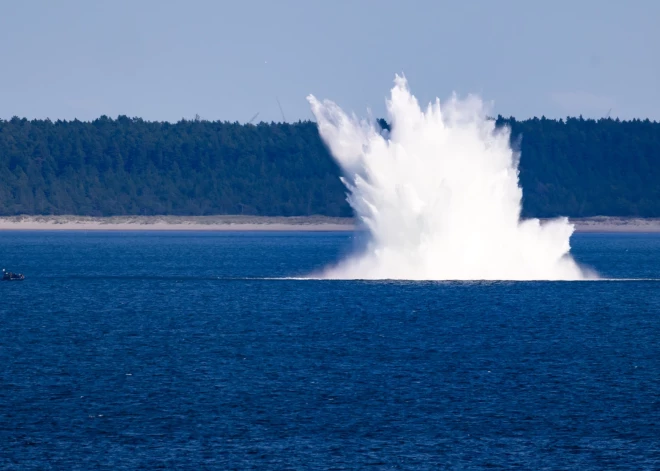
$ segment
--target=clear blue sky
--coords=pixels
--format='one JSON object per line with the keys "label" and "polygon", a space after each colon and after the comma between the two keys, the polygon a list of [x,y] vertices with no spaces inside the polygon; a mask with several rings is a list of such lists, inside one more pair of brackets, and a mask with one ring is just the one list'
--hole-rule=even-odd
{"label": "clear blue sky", "polygon": [[259,111],[259,120],[281,120],[277,97],[288,121],[311,118],[306,94],[329,98],[362,116],[369,106],[377,116],[384,114],[384,99],[389,92],[395,73],[405,72],[414,94],[423,101],[473,92],[494,103],[494,112],[523,118],[533,116],[563,117],[567,115],[604,116],[612,107],[612,117],[660,119],[660,0],[605,1],[601,0],[541,1],[335,0],[331,1],[299,0],[111,0],[0,0],[0,118],[20,117],[89,120],[104,114],[114,117],[121,114],[153,120],[174,121],[199,114],[202,118],[245,122]]}

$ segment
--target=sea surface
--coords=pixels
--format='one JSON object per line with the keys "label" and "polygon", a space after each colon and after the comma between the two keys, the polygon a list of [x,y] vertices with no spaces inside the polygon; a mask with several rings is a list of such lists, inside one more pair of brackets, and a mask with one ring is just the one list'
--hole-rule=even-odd
{"label": "sea surface", "polygon": [[347,233],[0,232],[0,265],[27,275],[24,282],[0,283],[0,470],[66,470],[203,469],[314,470],[392,469],[660,470],[660,234],[576,234],[571,241],[575,258],[613,280],[581,282],[460,282],[324,281],[281,279],[303,276],[333,262],[360,245],[359,236]]}

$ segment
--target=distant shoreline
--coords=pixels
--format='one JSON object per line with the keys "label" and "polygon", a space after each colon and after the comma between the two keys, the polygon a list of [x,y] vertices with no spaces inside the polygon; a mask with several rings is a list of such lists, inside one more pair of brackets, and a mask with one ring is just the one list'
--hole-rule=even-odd
{"label": "distant shoreline", "polygon": [[[355,231],[355,220],[351,218],[337,218],[321,216],[289,217],[231,216],[124,216],[102,217],[68,216],[22,216],[0,217],[0,231],[115,231],[310,231],[314,232],[325,231]],[[600,216],[600,217],[570,219],[575,226],[576,232],[639,233],[649,232],[660,233],[660,218],[625,218]]]}
{"label": "distant shoreline", "polygon": [[354,221],[350,218],[336,218],[320,216],[292,217],[238,216],[230,215],[228,216],[123,216],[101,217],[71,216],[22,216],[0,217],[0,231],[23,230],[37,231],[41,230],[50,231],[59,230],[72,231],[224,231],[354,231]]}
{"label": "distant shoreline", "polygon": [[633,218],[615,217],[597,216],[599,217],[581,218],[571,218],[569,221],[575,225],[575,232],[584,233],[656,233],[660,233],[660,218]]}

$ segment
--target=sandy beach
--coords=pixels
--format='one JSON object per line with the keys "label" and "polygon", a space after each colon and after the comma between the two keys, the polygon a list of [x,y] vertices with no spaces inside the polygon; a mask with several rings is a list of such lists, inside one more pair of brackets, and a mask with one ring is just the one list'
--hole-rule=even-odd
{"label": "sandy beach", "polygon": [[[350,218],[335,218],[320,216],[298,217],[223,216],[124,216],[102,217],[66,216],[13,216],[0,218],[0,231],[10,231],[14,230],[33,231],[43,230],[86,231],[350,231],[355,230],[355,221]],[[640,233],[647,232],[660,233],[660,218],[622,218],[601,216],[589,218],[571,219],[577,232],[617,232]]]}
{"label": "sandy beach", "polygon": [[301,217],[220,216],[124,216],[102,217],[68,216],[14,216],[12,217],[0,217],[0,231],[17,230],[28,230],[32,231],[43,230],[50,231],[54,230],[111,231],[350,231],[354,230],[353,220],[349,218],[335,218],[319,216]]}
{"label": "sandy beach", "polygon": [[633,233],[660,233],[660,218],[626,218],[599,216],[600,217],[582,218],[577,218],[569,220],[575,225],[576,232],[610,232]]}

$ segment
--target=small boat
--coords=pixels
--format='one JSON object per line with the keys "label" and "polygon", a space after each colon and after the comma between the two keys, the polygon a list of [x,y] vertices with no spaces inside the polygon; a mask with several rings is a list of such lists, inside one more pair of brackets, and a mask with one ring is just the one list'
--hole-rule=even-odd
{"label": "small boat", "polygon": [[7,272],[4,268],[2,271],[2,277],[0,281],[21,281],[25,279],[24,275],[22,274],[15,273],[11,272]]}

